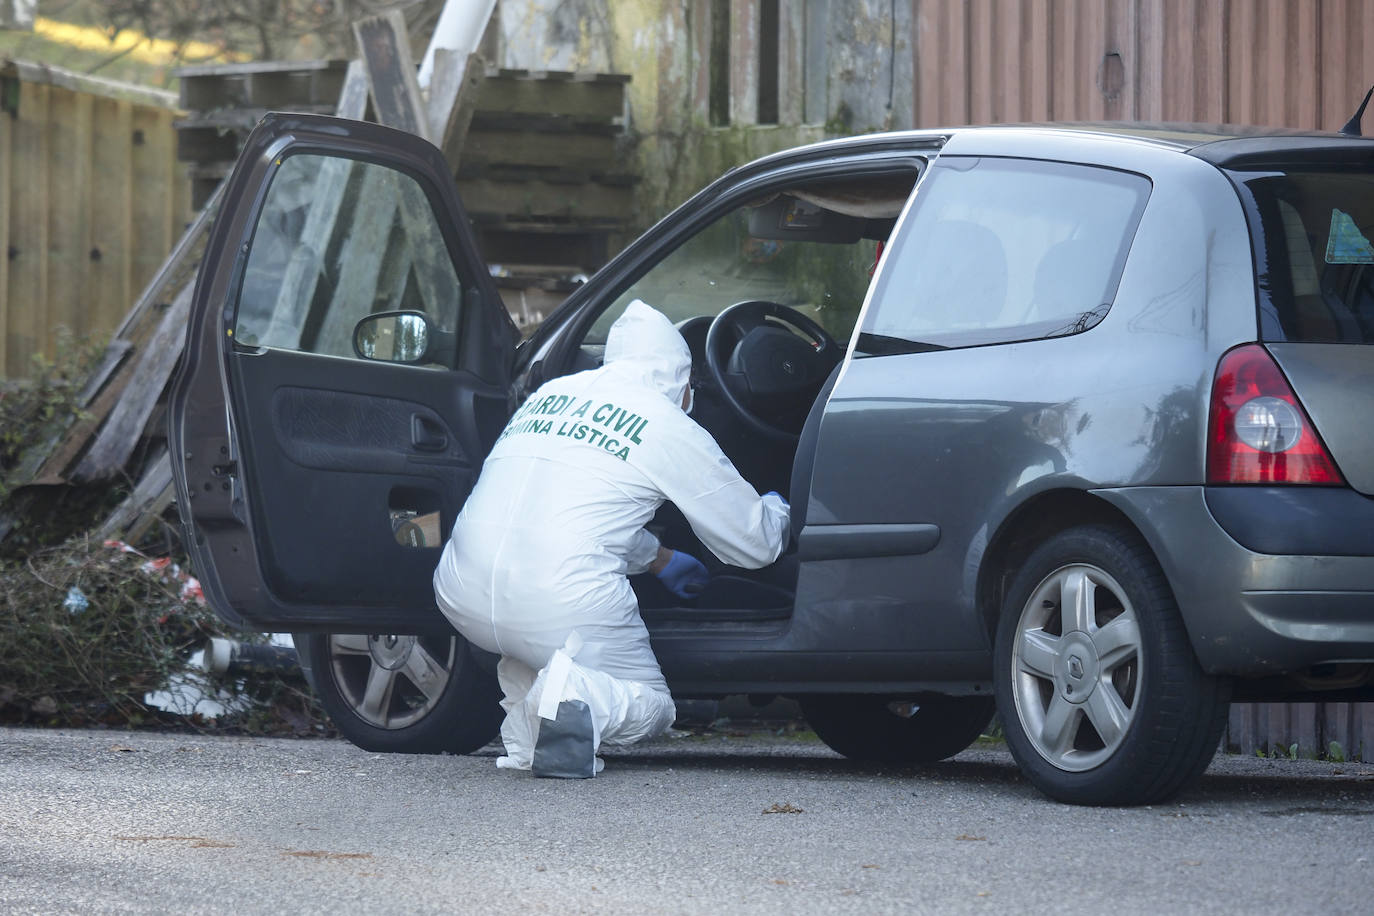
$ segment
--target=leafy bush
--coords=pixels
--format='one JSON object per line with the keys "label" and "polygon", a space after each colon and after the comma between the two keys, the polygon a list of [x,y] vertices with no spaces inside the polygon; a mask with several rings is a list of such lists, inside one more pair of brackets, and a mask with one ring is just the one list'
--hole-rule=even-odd
{"label": "leafy bush", "polygon": [[[172,725],[229,731],[282,734],[318,734],[324,731],[324,715],[297,676],[279,672],[262,672],[227,683],[211,679],[204,671],[188,666],[189,657],[216,635],[247,641],[264,637],[230,632],[205,605],[197,583],[168,558],[153,559],[119,542],[98,543],[78,537],[58,547],[38,551],[23,560],[0,560],[0,721],[32,724],[141,726]],[[227,699],[233,713],[211,721],[198,714],[186,716],[162,712],[147,705],[145,695],[174,685]]]}

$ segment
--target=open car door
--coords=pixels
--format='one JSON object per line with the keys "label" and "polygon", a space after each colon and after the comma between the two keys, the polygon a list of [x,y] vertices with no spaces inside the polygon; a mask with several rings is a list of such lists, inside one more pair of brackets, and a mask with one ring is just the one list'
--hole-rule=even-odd
{"label": "open car door", "polygon": [[443,155],[420,137],[372,124],[308,115],[269,114],[252,133],[232,175],[197,279],[185,353],[170,398],[170,446],[177,499],[192,559],[212,607],[229,622],[263,630],[409,633],[451,632],[434,604],[431,580],[442,543],[508,415],[509,374],[517,333],[476,250]]}

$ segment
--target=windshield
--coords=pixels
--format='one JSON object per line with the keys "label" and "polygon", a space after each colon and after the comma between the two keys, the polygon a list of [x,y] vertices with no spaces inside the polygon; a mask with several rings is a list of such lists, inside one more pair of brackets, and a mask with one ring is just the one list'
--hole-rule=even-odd
{"label": "windshield", "polygon": [[795,308],[822,325],[835,339],[848,340],[865,295],[881,248],[918,175],[912,168],[894,172],[816,181],[765,194],[723,214],[676,245],[625,290],[602,313],[587,334],[585,344],[603,344],[609,327],[633,299],[643,299],[676,322],[702,316],[713,317],[737,301],[766,300]]}
{"label": "windshield", "polygon": [[1232,172],[1247,205],[1257,266],[1261,338],[1267,341],[1349,343],[1374,343],[1374,176],[1361,170],[1315,170],[1305,171]]}

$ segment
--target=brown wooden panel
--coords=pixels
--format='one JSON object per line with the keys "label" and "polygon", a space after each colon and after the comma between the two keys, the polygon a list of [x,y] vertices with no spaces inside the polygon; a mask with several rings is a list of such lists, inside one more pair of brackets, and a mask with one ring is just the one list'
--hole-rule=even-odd
{"label": "brown wooden panel", "polygon": [[463,151],[463,164],[505,164],[515,166],[550,167],[566,167],[591,170],[615,171],[616,167],[616,152],[617,140],[614,136],[577,133],[560,134],[553,138],[535,131],[510,131],[474,130],[469,132]]}
{"label": "brown wooden panel", "polygon": [[1026,0],[1026,15],[1023,28],[1027,41],[1024,51],[1024,68],[1021,77],[1024,83],[1023,104],[1023,119],[1031,121],[1045,121],[1050,119],[1053,106],[1052,62],[1055,56],[1052,41],[1050,7],[1052,0]]}
{"label": "brown wooden panel", "polygon": [[352,24],[369,78],[371,97],[379,122],[424,137],[428,137],[428,123],[422,104],[403,14],[394,8],[388,12],[364,18]]}
{"label": "brown wooden panel", "polygon": [[785,125],[795,125],[803,122],[805,83],[805,39],[803,25],[805,11],[803,0],[779,0],[779,123]]}
{"label": "brown wooden panel", "polygon": [[1097,87],[1097,73],[1104,50],[1106,15],[1104,7],[1097,3],[1081,4],[1057,0],[1052,5],[1050,34],[1054,49],[1053,90],[1052,120],[1088,120],[1101,118],[1103,114],[1100,92]]}
{"label": "brown wooden panel", "polygon": [[968,5],[963,3],[945,3],[940,0],[918,0],[914,17],[916,27],[915,66],[918,82],[916,95],[918,107],[914,121],[917,126],[952,126],[969,122],[971,93],[969,83],[968,44],[969,40]]}
{"label": "brown wooden panel", "polygon": [[131,197],[131,224],[135,246],[132,253],[131,280],[135,287],[142,287],[158,271],[173,243],[175,224],[173,213],[173,197],[165,191],[178,166],[175,156],[175,138],[169,111],[137,107],[131,112],[131,132],[125,141],[129,146],[131,158],[131,179],[134,191]]}
{"label": "brown wooden panel", "polygon": [[7,342],[8,338],[10,303],[9,257],[8,252],[12,243],[10,215],[14,132],[10,130],[0,131],[0,379],[8,377],[10,372]]}
{"label": "brown wooden panel", "polygon": [[488,77],[481,84],[476,103],[476,111],[522,114],[549,114],[569,116],[579,119],[608,120],[624,115],[624,84],[612,82],[596,82],[550,81]]}
{"label": "brown wooden panel", "polygon": [[758,114],[758,37],[759,9],[758,0],[734,0],[729,4],[730,10],[730,123],[745,125],[756,123]]}
{"label": "brown wooden panel", "polygon": [[50,172],[52,179],[50,202],[50,234],[47,254],[49,275],[48,300],[45,304],[47,333],[43,346],[46,352],[52,352],[59,326],[79,336],[91,330],[89,304],[86,300],[86,283],[90,246],[91,135],[90,126],[92,99],[88,94],[53,87],[50,97]]}
{"label": "brown wooden panel", "polygon": [[132,226],[132,202],[134,191],[132,172],[132,105],[122,100],[96,99],[93,114],[92,171],[95,177],[90,212],[92,257],[88,264],[90,306],[95,326],[112,328],[121,320],[133,297],[133,250],[136,244]]}
{"label": "brown wooden panel", "polygon": [[711,56],[711,0],[690,0],[689,11],[690,30],[688,39],[690,47],[688,67],[691,74],[689,109],[692,119],[702,125],[709,124]]}
{"label": "brown wooden panel", "polygon": [[633,202],[631,190],[626,187],[611,187],[597,184],[559,185],[539,181],[517,182],[498,182],[486,180],[458,181],[458,190],[468,212],[475,215],[488,214],[508,219],[557,217],[572,220],[622,220],[627,218]]}
{"label": "brown wooden panel", "polygon": [[1270,67],[1266,75],[1270,80],[1277,79],[1281,92],[1282,106],[1276,113],[1277,120],[1269,122],[1276,125],[1309,128],[1319,127],[1320,92],[1319,15],[1320,0],[1288,0],[1283,18],[1275,20],[1281,31],[1275,38],[1277,43],[1281,37],[1287,40],[1281,77],[1276,68]]}
{"label": "brown wooden panel", "polygon": [[967,22],[968,46],[968,60],[967,83],[970,95],[969,122],[975,124],[986,124],[996,121],[996,98],[997,80],[993,66],[993,56],[995,40],[995,25],[999,10],[994,8],[994,0],[971,0]]}
{"label": "brown wooden panel", "polygon": [[[1374,81],[1374,5],[1365,0],[1324,0],[1320,7],[1320,105],[1315,126],[1331,130],[1339,129],[1352,116],[1369,85]],[[1364,120],[1367,134],[1374,133],[1374,113]]]}
{"label": "brown wooden panel", "polygon": [[10,220],[8,297],[9,309],[6,341],[8,374],[27,376],[33,354],[40,352],[45,337],[48,294],[49,198],[51,152],[49,142],[49,102],[52,91],[49,85],[21,82],[17,115],[6,123],[13,135]]}

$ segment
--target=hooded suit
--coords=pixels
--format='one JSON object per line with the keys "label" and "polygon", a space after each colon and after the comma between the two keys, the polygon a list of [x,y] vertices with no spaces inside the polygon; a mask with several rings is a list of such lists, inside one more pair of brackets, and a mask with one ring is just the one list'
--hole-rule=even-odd
{"label": "hooded suit", "polygon": [[676,504],[706,547],[727,564],[757,569],[777,560],[789,528],[789,508],[775,493],[762,497],[742,478],[711,437],[681,409],[688,391],[691,357],[683,337],[662,314],[636,299],[609,329],[603,367],[548,381],[529,397],[511,419],[486,460],[441,557],[434,581],[438,605],[466,640],[502,656],[498,669],[507,716],[501,730],[507,753],[497,765],[528,769],[541,717],[549,721],[558,702],[580,699],[589,708],[596,744],[626,744],[663,733],[676,715],[627,576],[647,571],[660,545],[644,527],[665,499]]}

